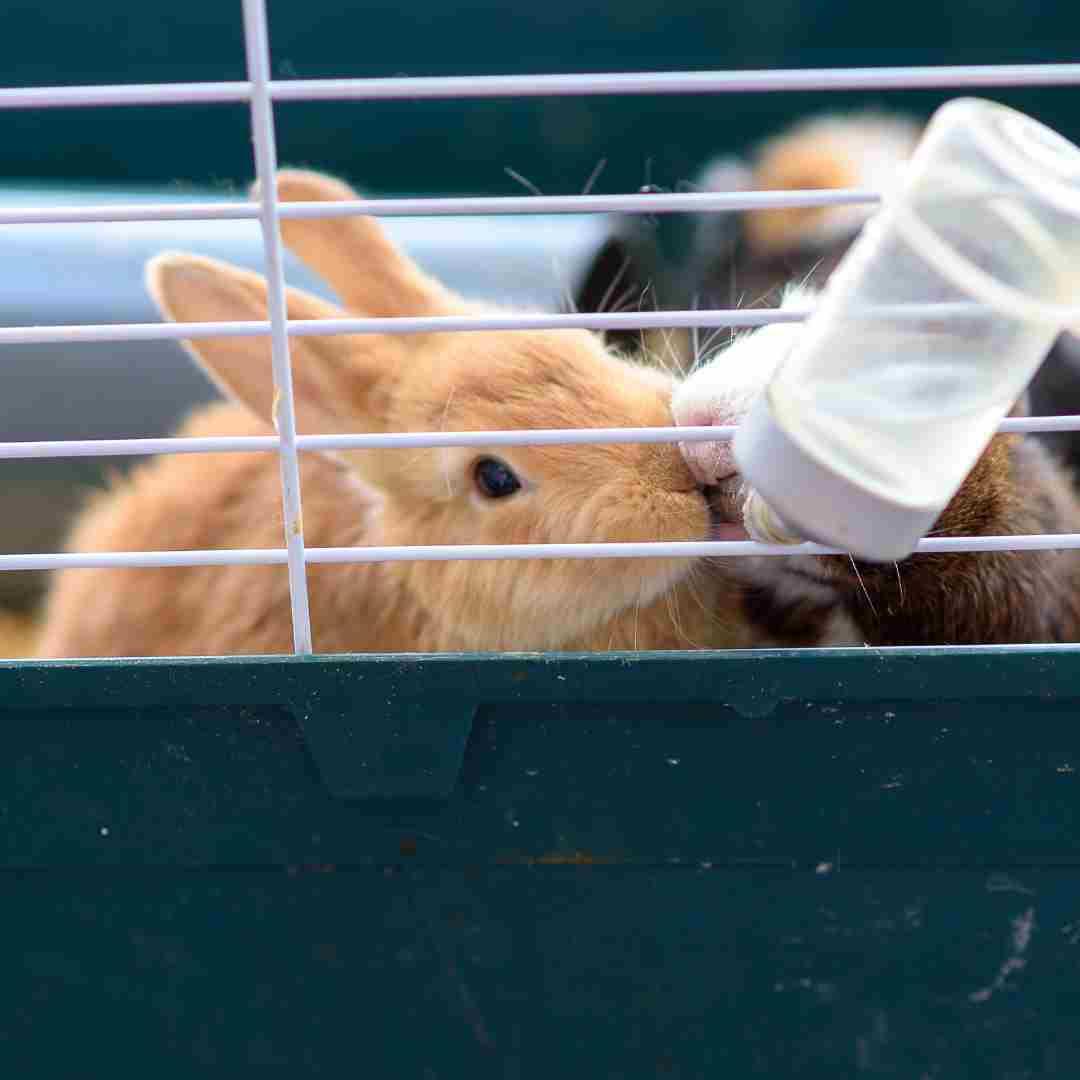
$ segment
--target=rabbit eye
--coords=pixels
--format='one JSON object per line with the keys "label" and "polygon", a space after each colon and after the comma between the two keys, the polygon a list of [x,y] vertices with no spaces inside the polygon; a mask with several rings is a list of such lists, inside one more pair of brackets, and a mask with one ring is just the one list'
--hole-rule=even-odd
{"label": "rabbit eye", "polygon": [[513,471],[503,462],[494,458],[481,458],[474,465],[474,479],[477,487],[481,494],[488,498],[497,499],[512,495],[521,488],[521,483]]}

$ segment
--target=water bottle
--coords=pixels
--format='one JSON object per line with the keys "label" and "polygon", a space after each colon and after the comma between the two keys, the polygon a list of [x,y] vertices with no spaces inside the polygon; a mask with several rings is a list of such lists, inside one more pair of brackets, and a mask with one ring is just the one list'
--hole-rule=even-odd
{"label": "water bottle", "polygon": [[902,178],[832,275],[791,353],[785,358],[736,434],[733,456],[757,496],[747,501],[747,525],[752,535],[777,540],[814,539],[875,562],[909,556],[949,502],[1063,329],[1080,324],[1080,149],[1025,115],[986,100],[957,99],[937,110]]}

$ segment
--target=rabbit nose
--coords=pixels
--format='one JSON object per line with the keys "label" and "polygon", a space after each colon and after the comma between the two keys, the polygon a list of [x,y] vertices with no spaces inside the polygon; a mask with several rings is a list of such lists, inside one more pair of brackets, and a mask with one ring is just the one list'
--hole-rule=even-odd
{"label": "rabbit nose", "polygon": [[[714,441],[699,441],[679,443],[679,447],[687,464],[698,483],[703,486],[711,486],[728,477],[737,471],[734,460],[730,438]],[[719,426],[717,417],[709,412],[704,410],[693,412],[685,417],[681,417],[679,426],[702,427]]]}

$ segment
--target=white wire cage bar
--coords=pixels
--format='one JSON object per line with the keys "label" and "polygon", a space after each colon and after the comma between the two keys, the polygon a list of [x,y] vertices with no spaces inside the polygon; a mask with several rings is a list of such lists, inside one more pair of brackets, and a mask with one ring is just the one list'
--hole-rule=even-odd
{"label": "white wire cage bar", "polygon": [[[733,438],[737,428],[732,425],[709,427],[610,428],[374,433],[331,435],[297,435],[294,446],[301,451],[428,448],[651,443],[686,443],[720,441]],[[223,436],[219,437],[183,437],[0,442],[0,460],[146,456],[163,454],[276,452],[281,445],[278,436]],[[1080,415],[1009,418],[998,424],[999,433],[1066,432],[1080,430]]]}
{"label": "white wire cage bar", "polygon": [[[912,66],[870,68],[529,75],[270,80],[265,87],[272,101],[347,101],[512,98],[566,96],[744,93],[751,92],[993,88],[1023,86],[1063,86],[1080,84],[1080,63],[1049,63],[1045,64]],[[222,82],[14,88],[0,89],[0,109],[181,104],[248,103],[253,93],[253,82]]]}
{"label": "white wire cage bar", "polygon": [[[880,194],[866,189],[836,189],[747,192],[694,192],[617,195],[527,196],[356,199],[337,203],[315,202],[292,202],[278,205],[278,218],[299,219],[364,215],[392,217],[586,214],[590,213],[661,214],[696,212],[820,207],[877,203]],[[260,215],[259,203],[239,201],[230,202],[117,204],[73,208],[65,206],[0,208],[0,225],[202,220],[254,220]]]}
{"label": "white wire cage bar", "polygon": [[[753,309],[700,309],[676,311],[600,313],[545,313],[302,320],[285,320],[282,329],[289,336],[325,336],[355,334],[429,334],[433,333],[525,330],[590,329],[754,328],[777,323],[799,323],[811,314],[809,308]],[[224,321],[175,324],[151,323],[0,327],[0,344],[84,343],[99,342],[181,340],[204,338],[273,335],[273,323],[268,321]],[[860,314],[868,320],[885,315],[915,319],[959,317],[980,311],[979,305],[964,303],[915,304],[877,309],[867,308]],[[1080,320],[1080,307],[1074,311],[1065,310],[1071,319]]]}
{"label": "white wire cage bar", "polygon": [[[305,548],[304,557],[307,564],[478,561],[518,561],[548,559],[605,559],[733,557],[761,556],[778,557],[848,554],[842,549],[809,542],[796,545],[776,545],[736,541],[684,541],[629,543],[559,543],[499,545],[420,545]],[[68,568],[153,568],[187,566],[288,565],[288,552],[284,548],[114,552],[89,552],[0,555],[0,571],[50,570]],[[1080,534],[1021,535],[929,538],[920,541],[915,551],[926,554],[1003,551],[1063,550],[1080,548]]]}
{"label": "white wire cage bar", "polygon": [[279,437],[279,460],[294,645],[297,655],[309,655],[313,650],[309,606],[296,426],[289,342],[286,331],[287,304],[276,180],[277,156],[273,109],[269,93],[270,51],[265,0],[242,0],[246,59],[251,84],[250,107],[256,173],[261,193],[259,203],[263,250],[266,263],[267,301],[270,328],[274,393],[273,421]]}
{"label": "white wire cage bar", "polygon": [[[423,545],[386,547],[306,548],[303,532],[298,453],[310,450],[651,442],[693,442],[731,438],[735,428],[616,428],[531,431],[421,432],[303,436],[296,433],[289,353],[289,336],[335,334],[462,332],[539,329],[747,328],[806,319],[806,310],[784,309],[503,315],[291,321],[286,318],[280,219],[369,214],[382,217],[472,215],[719,212],[875,203],[880,194],[863,189],[554,196],[362,199],[339,203],[278,203],[274,176],[277,155],[273,113],[274,102],[509,98],[567,96],[976,88],[1080,85],[1080,63],[1049,64],[426,78],[271,80],[265,0],[242,0],[248,81],[0,89],[0,109],[229,103],[249,106],[260,199],[216,202],[0,208],[0,225],[151,221],[248,220],[260,222],[269,290],[269,320],[258,322],[0,327],[0,345],[154,340],[257,335],[270,336],[276,399],[277,436],[0,442],[0,459],[135,456],[169,453],[272,452],[279,454],[285,533],[283,548],[0,555],[0,571],[59,569],[65,567],[167,567],[247,564],[288,567],[295,651],[304,655],[313,649],[305,574],[308,564],[413,561],[775,556],[846,554],[819,544],[768,545],[747,541],[658,542],[626,544]],[[927,553],[1080,548],[1080,534],[925,538],[916,550]],[[1009,418],[998,427],[1001,432],[1080,431],[1080,416]],[[964,314],[972,304],[935,305],[935,315]],[[925,315],[926,304],[911,307],[912,316]]]}

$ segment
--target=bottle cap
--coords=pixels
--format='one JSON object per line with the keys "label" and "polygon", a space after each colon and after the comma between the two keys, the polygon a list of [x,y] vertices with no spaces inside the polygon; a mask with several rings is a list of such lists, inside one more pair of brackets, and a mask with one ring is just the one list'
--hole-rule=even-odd
{"label": "bottle cap", "polygon": [[733,443],[734,457],[741,473],[781,517],[788,526],[810,540],[839,548],[867,561],[890,562],[906,558],[933,525],[940,511],[935,507],[924,508],[892,502],[848,480],[814,459],[776,421],[766,395],[760,396],[740,426]]}

